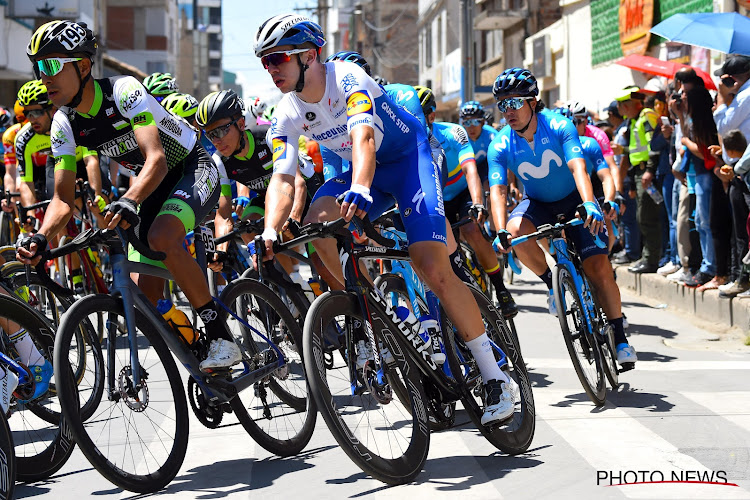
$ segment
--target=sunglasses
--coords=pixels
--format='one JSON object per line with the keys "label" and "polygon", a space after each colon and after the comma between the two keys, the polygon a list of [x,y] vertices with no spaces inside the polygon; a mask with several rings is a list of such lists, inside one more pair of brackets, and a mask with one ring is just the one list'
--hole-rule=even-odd
{"label": "sunglasses", "polygon": [[518,110],[522,108],[525,102],[523,101],[535,99],[531,95],[526,97],[522,97],[508,98],[501,100],[496,104],[500,112],[504,113],[508,110]]}
{"label": "sunglasses", "polygon": [[37,61],[33,68],[36,78],[40,79],[42,74],[43,74],[49,77],[53,77],[61,72],[65,63],[79,61],[83,58],[48,58]]}
{"label": "sunglasses", "polygon": [[29,119],[36,119],[43,116],[46,112],[46,110],[42,109],[37,109],[33,110],[26,110],[25,113],[25,117]]}
{"label": "sunglasses", "polygon": [[311,49],[294,49],[294,50],[275,52],[267,54],[261,57],[261,62],[265,70],[272,65],[277,67],[282,64],[291,61],[291,55],[305,52]]}
{"label": "sunglasses", "polygon": [[587,119],[585,118],[574,118],[573,120],[576,125],[584,123],[587,123]]}
{"label": "sunglasses", "polygon": [[238,119],[236,119],[226,124],[218,127],[209,131],[203,129],[204,133],[209,140],[214,141],[222,138],[226,136],[229,132],[231,126],[237,123]]}
{"label": "sunglasses", "polygon": [[468,119],[463,121],[463,125],[469,127],[482,125],[483,120],[478,118],[474,118],[472,119]]}

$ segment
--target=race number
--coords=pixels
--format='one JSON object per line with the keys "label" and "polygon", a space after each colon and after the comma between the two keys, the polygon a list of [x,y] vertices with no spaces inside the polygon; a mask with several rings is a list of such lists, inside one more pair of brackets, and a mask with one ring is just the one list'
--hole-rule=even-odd
{"label": "race number", "polygon": [[205,226],[199,226],[200,233],[200,237],[203,242],[207,253],[211,253],[215,252],[215,246],[214,237],[213,233],[211,229]]}

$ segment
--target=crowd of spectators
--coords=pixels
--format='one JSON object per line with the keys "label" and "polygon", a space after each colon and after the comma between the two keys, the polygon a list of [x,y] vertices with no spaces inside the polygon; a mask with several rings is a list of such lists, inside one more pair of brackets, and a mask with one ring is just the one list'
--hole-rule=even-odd
{"label": "crowd of spectators", "polygon": [[680,70],[663,91],[653,92],[633,87],[625,88],[606,109],[608,119],[596,122],[610,137],[622,185],[621,201],[626,205],[621,217],[621,238],[613,252],[613,261],[617,264],[629,264],[628,271],[635,273],[658,273],[667,279],[701,291],[718,289],[721,296],[750,297],[750,188],[750,56],[730,55],[715,74],[719,79],[716,95],[706,89],[704,81],[689,67]]}

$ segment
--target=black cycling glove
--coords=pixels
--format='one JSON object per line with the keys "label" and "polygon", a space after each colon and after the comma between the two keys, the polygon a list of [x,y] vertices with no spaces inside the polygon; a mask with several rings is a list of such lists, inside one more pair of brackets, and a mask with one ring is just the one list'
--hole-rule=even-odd
{"label": "black cycling glove", "polygon": [[487,216],[487,209],[481,204],[473,204],[469,210],[469,215],[477,222],[482,215]]}
{"label": "black cycling glove", "polygon": [[133,200],[122,196],[120,199],[111,203],[108,210],[110,212],[114,215],[120,215],[122,220],[126,221],[132,226],[137,226],[140,221],[140,218],[137,212],[137,203]]}
{"label": "black cycling glove", "polygon": [[47,250],[48,242],[45,236],[39,233],[30,236],[22,237],[17,240],[16,245],[16,249],[24,248],[30,250],[31,243],[35,243],[37,246],[36,253],[32,257],[43,254]]}

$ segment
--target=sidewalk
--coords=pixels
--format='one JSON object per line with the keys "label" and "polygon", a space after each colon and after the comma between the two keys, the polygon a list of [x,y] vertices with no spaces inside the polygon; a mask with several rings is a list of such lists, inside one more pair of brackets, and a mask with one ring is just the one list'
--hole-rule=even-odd
{"label": "sidewalk", "polygon": [[740,328],[746,334],[750,333],[750,300],[746,299],[727,298],[719,297],[718,290],[711,290],[703,292],[698,292],[694,289],[670,282],[658,274],[634,274],[627,271],[627,265],[614,265],[618,285],[636,295],[641,295],[668,305],[669,309],[676,309],[693,315],[708,322],[721,325]]}

